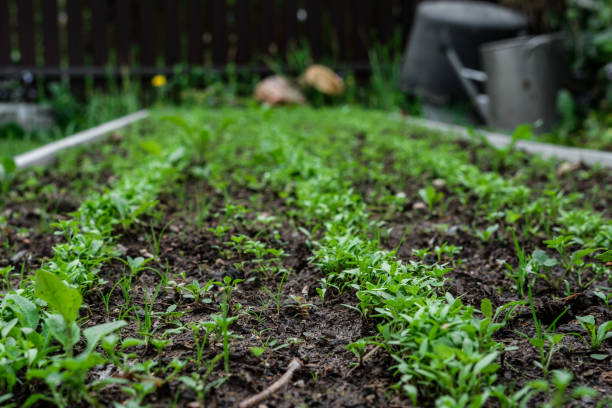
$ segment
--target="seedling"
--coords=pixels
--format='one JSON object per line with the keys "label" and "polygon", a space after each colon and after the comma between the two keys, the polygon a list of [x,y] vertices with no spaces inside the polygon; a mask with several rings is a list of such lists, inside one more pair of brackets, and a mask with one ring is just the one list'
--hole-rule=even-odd
{"label": "seedling", "polygon": [[422,249],[412,249],[412,253],[422,261],[424,261],[428,254],[429,255],[431,253],[429,248],[424,248]]}
{"label": "seedling", "polygon": [[[158,295],[161,288],[161,284],[159,284],[153,292],[152,294],[145,288],[143,288],[144,298],[144,307],[139,307],[135,309],[134,316],[137,321],[140,330],[140,334],[144,337],[146,345],[153,334],[152,328],[153,320],[153,307]],[[141,313],[143,317],[141,320]]]}
{"label": "seedling", "polygon": [[10,281],[9,279],[10,275],[14,268],[12,268],[14,267],[9,265],[9,266],[2,268],[0,268],[0,277],[2,278],[3,284],[4,289],[7,290],[10,288]]}
{"label": "seedling", "polygon": [[202,296],[208,293],[215,283],[213,280],[208,281],[203,287],[198,284],[197,280],[193,280],[191,284],[186,285],[182,287],[186,293],[180,292],[184,298],[192,298],[194,301],[194,303],[199,303],[201,302],[206,303],[210,303],[211,299],[209,298],[203,298]]}
{"label": "seedling", "polygon": [[229,232],[230,226],[220,224],[216,226],[218,227],[212,228],[208,228],[208,230],[214,234],[217,238],[218,240],[222,240],[222,239],[227,232],[228,230]]}
{"label": "seedling", "polygon": [[564,369],[562,370],[554,370],[551,374],[551,383],[544,380],[536,380],[529,383],[529,387],[538,392],[544,392],[550,395],[550,400],[543,404],[542,407],[547,408],[560,408],[565,406],[574,399],[587,399],[594,398],[598,395],[597,391],[589,387],[581,386],[577,386],[570,391],[569,386],[573,379],[573,374]]}
{"label": "seedling", "polygon": [[0,157],[0,184],[2,196],[6,196],[8,192],[13,179],[17,171],[17,166],[13,158],[8,156]]}
{"label": "seedling", "polygon": [[159,339],[152,337],[148,340],[156,349],[158,353],[158,359],[161,359],[162,352],[165,347],[172,344],[172,340],[168,339]]}
{"label": "seedling", "polygon": [[558,349],[560,344],[564,337],[564,334],[554,333],[557,321],[570,309],[568,307],[556,317],[546,330],[544,330],[542,322],[537,318],[533,301],[531,286],[529,286],[528,294],[533,321],[536,329],[536,337],[530,337],[524,333],[518,332],[521,335],[528,339],[531,345],[535,347],[538,351],[540,356],[540,361],[534,361],[534,364],[543,370],[544,375],[548,375],[548,371],[553,355]]}
{"label": "seedling", "polygon": [[150,242],[154,252],[153,253],[155,259],[159,259],[160,247],[162,238],[165,232],[168,227],[173,221],[170,221],[164,225],[158,233],[156,233],[153,223],[150,224]]}
{"label": "seedling", "polygon": [[484,230],[475,230],[476,235],[481,241],[485,242],[489,242],[491,238],[494,234],[499,228],[499,224],[494,224],[489,226]]}
{"label": "seedling", "polygon": [[427,205],[430,211],[433,211],[434,206],[442,200],[444,196],[442,192],[437,192],[433,186],[428,186],[419,190],[418,193],[420,197]]}
{"label": "seedling", "polygon": [[463,247],[459,246],[449,245],[449,244],[445,242],[440,246],[435,246],[434,251],[436,255],[438,262],[441,262],[442,260],[443,255],[448,255],[446,256],[452,257],[460,253]]}
{"label": "seedling", "polygon": [[207,321],[208,322],[196,323],[191,323],[189,328],[191,328],[195,346],[196,353],[196,357],[195,362],[197,367],[200,368],[202,364],[203,360],[203,355],[204,349],[208,343],[208,337],[210,333],[214,330],[216,326],[215,322]]}
{"label": "seedling", "polygon": [[258,337],[260,342],[260,346],[252,347],[249,348],[252,353],[256,358],[260,358],[266,351],[270,350],[273,352],[277,351],[290,346],[290,343],[286,343],[278,344],[280,343],[278,339],[270,339],[269,337],[265,340],[262,339],[262,335],[258,333]]}
{"label": "seedling", "polygon": [[[588,344],[593,350],[597,350],[605,340],[612,338],[612,321],[608,321],[603,323],[598,327],[597,327],[594,316],[590,315],[585,316],[578,316],[576,317],[580,324],[587,332],[589,334],[590,344]],[[596,354],[594,358],[601,358],[602,355]],[[607,356],[603,355],[603,359]]]}
{"label": "seedling", "polygon": [[356,341],[348,344],[345,348],[351,352],[357,357],[358,361],[355,365],[360,366],[363,364],[363,358],[366,353],[366,349],[369,344],[365,339],[360,339]]}
{"label": "seedling", "polygon": [[521,248],[514,230],[512,230],[513,239],[518,260],[518,265],[516,269],[507,263],[505,265],[509,272],[509,277],[515,282],[521,296],[524,297],[525,295],[524,291],[526,286],[529,286],[528,280],[529,276],[533,274],[533,265],[526,256],[525,251]]}

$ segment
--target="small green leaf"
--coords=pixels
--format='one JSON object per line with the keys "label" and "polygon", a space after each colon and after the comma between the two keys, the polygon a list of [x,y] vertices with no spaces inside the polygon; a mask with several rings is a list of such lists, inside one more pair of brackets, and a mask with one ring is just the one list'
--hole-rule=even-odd
{"label": "small green leaf", "polygon": [[9,175],[13,173],[17,170],[17,166],[13,158],[9,156],[5,156],[0,159],[0,164],[2,167],[4,171],[5,175]]}
{"label": "small green leaf", "polygon": [[258,358],[266,351],[266,348],[264,347],[250,347],[250,349],[254,356]]}
{"label": "small green leaf", "polygon": [[552,381],[557,388],[564,388],[568,386],[571,382],[573,378],[573,374],[564,368],[560,370],[554,370],[552,373]]}
{"label": "small green leaf", "polygon": [[612,321],[608,321],[600,325],[597,331],[597,337],[602,341],[612,336]]}
{"label": "small green leaf", "polygon": [[70,324],[77,319],[82,300],[82,296],[78,290],[69,286],[55,274],[41,269],[36,272],[35,279],[35,291],[38,296],[47,303],[50,308],[60,314],[65,319],[66,324]]}
{"label": "small green leaf", "polygon": [[83,334],[87,340],[87,346],[86,351],[89,352],[93,351],[101,339],[105,336],[127,325],[125,321],[122,320],[118,321],[110,322],[90,327],[84,330]]}
{"label": "small green leaf", "polygon": [[577,398],[593,398],[597,397],[598,393],[598,391],[590,387],[580,385],[575,388],[572,392],[572,397]]}
{"label": "small green leaf", "polygon": [[557,260],[553,258],[550,258],[546,252],[542,250],[538,249],[537,249],[533,252],[532,257],[532,259],[537,263],[542,266],[551,267],[557,265]]}
{"label": "small green leaf", "polygon": [[597,354],[590,354],[590,357],[596,360],[603,360],[607,358],[609,356],[604,354],[599,354],[595,353]]}
{"label": "small green leaf", "polygon": [[163,150],[160,145],[156,142],[151,140],[147,140],[140,143],[140,146],[147,152],[155,156],[160,157],[162,156]]}
{"label": "small green leaf", "polygon": [[20,322],[23,327],[27,327],[35,330],[38,325],[39,320],[40,316],[36,305],[29,300],[19,295],[13,294],[8,294],[4,299],[11,300],[15,304],[15,308],[17,308],[20,310],[15,312],[18,316]]}
{"label": "small green leaf", "polygon": [[481,302],[481,311],[485,317],[490,318],[492,318],[493,313],[492,309],[492,305],[491,301],[487,298],[484,298]]}
{"label": "small green leaf", "polygon": [[593,326],[596,324],[595,321],[594,317],[592,315],[588,315],[586,316],[578,316],[576,317],[579,322],[583,323],[588,326]]}
{"label": "small green leaf", "polygon": [[63,316],[59,314],[48,314],[44,321],[46,326],[57,341],[61,343],[65,350],[69,350],[80,339],[80,330],[78,326],[75,322],[67,323]]}
{"label": "small green leaf", "polygon": [[612,262],[612,250],[609,250],[597,256],[594,258],[602,262]]}
{"label": "small green leaf", "polygon": [[143,340],[135,338],[129,337],[125,339],[124,339],[121,345],[121,350],[123,350],[127,348],[139,346],[145,344]]}
{"label": "small green leaf", "polygon": [[476,363],[472,372],[476,375],[478,374],[482,371],[489,365],[497,358],[498,354],[497,352],[494,352],[487,355],[481,359]]}

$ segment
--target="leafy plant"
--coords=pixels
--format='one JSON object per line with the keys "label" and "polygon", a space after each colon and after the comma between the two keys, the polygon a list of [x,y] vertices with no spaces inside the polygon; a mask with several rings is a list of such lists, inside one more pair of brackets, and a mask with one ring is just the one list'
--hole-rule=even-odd
{"label": "leafy plant", "polygon": [[76,324],[76,321],[82,301],[81,295],[77,289],[70,287],[54,274],[41,269],[36,272],[35,281],[35,288],[37,296],[46,302],[49,308],[57,312],[59,314],[49,314],[45,321],[54,336],[62,345],[67,355],[72,357],[72,350],[80,336],[80,330]]}

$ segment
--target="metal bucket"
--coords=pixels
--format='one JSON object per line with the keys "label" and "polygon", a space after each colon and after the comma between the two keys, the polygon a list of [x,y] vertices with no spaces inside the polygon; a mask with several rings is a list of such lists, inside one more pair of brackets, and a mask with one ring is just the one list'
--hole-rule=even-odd
{"label": "metal bucket", "polygon": [[[537,124],[536,131],[549,131],[557,121],[556,98],[567,74],[564,47],[565,38],[562,32],[531,37],[521,37],[484,44],[480,47],[480,51],[484,73],[465,68],[455,51],[450,47],[446,49],[446,56],[475,105],[488,124],[501,129],[513,129],[520,124],[526,123]],[[479,94],[471,81],[478,80],[485,82],[486,95]]]}

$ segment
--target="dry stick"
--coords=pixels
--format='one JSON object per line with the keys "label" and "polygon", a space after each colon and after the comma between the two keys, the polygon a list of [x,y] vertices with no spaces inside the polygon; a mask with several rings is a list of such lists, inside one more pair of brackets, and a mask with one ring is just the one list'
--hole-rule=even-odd
{"label": "dry stick", "polygon": [[286,385],[291,379],[294,372],[302,367],[302,364],[299,359],[295,358],[289,364],[286,372],[276,381],[267,388],[261,392],[242,401],[239,406],[241,408],[249,408],[254,406],[258,404],[266,399]]}

